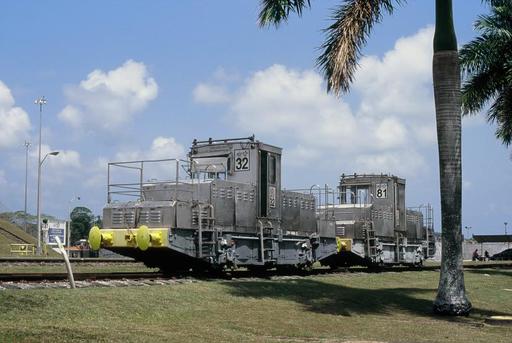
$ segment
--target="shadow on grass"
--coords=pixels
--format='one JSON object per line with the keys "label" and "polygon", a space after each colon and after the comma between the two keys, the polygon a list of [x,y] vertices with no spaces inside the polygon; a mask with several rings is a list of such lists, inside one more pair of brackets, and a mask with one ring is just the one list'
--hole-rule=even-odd
{"label": "shadow on grass", "polygon": [[[443,317],[435,316],[432,311],[436,289],[428,288],[388,288],[376,289],[356,288],[309,279],[295,279],[293,280],[267,281],[235,282],[224,283],[229,287],[232,295],[241,297],[260,298],[274,298],[294,301],[303,305],[305,309],[314,312],[346,316],[372,314],[390,314],[402,311],[421,316],[440,318],[448,320],[458,320],[453,317]],[[477,319],[493,315],[505,315],[505,313],[477,308],[473,308],[470,318]]]}

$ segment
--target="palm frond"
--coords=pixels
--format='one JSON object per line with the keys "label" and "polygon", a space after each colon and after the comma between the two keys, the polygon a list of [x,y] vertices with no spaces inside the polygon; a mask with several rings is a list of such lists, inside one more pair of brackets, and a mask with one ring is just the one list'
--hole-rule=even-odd
{"label": "palm frond", "polygon": [[462,108],[463,114],[475,114],[481,111],[489,104],[491,105],[486,114],[488,122],[497,124],[496,136],[506,145],[512,144],[512,0],[487,1],[492,5],[490,14],[479,17],[475,25],[476,29],[482,34],[465,45],[460,51],[460,64],[464,79],[462,90]]}
{"label": "palm frond", "polygon": [[509,50],[508,41],[499,39],[495,37],[490,37],[486,35],[482,35],[469,42],[462,47],[459,52],[460,64],[463,75],[469,75],[476,74],[487,71],[489,67],[501,64],[504,55]]}
{"label": "palm frond", "polygon": [[340,7],[335,10],[332,18],[334,22],[325,31],[327,36],[325,43],[320,47],[323,51],[317,60],[317,64],[323,72],[327,82],[328,90],[338,94],[341,92],[347,92],[352,81],[358,61],[361,56],[361,49],[364,45],[374,25],[382,20],[383,13],[391,14],[396,6],[406,2],[406,0],[346,0]]}
{"label": "palm frond", "polygon": [[488,112],[488,120],[497,123],[496,137],[502,141],[502,143],[508,146],[512,143],[512,85],[502,91],[494,103],[491,107]]}
{"label": "palm frond", "polygon": [[[489,71],[479,73],[467,79],[463,86],[461,91],[462,101],[462,110],[463,114],[475,114],[479,112],[484,108],[486,104],[493,100],[499,93],[502,88],[503,78],[497,70],[487,70]],[[492,122],[493,118],[487,118]]]}
{"label": "palm frond", "polygon": [[310,0],[261,0],[261,9],[259,15],[259,25],[262,26],[272,25],[278,26],[282,22],[288,20],[290,13],[295,13],[299,16],[302,16],[304,9],[311,7]]}

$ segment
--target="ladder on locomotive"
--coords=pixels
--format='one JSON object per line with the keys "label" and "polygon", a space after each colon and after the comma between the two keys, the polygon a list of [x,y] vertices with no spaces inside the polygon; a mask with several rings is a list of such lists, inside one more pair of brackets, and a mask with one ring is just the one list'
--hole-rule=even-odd
{"label": "ladder on locomotive", "polygon": [[198,225],[197,238],[197,258],[211,257],[215,256],[215,249],[217,242],[217,234],[214,228],[215,217],[214,216],[214,210],[213,205],[209,204],[197,204],[198,212],[197,221]]}
{"label": "ladder on locomotive", "polygon": [[376,262],[377,254],[377,241],[374,228],[373,227],[373,222],[369,220],[366,220],[363,224],[363,230],[365,238],[366,246],[366,257],[371,260],[369,261]]}
{"label": "ladder on locomotive", "polygon": [[396,245],[397,253],[397,263],[400,263],[405,260],[405,238],[402,233],[398,233],[397,236],[397,241]]}
{"label": "ladder on locomotive", "polygon": [[263,226],[263,222],[259,219],[258,224],[260,228],[259,236],[260,240],[260,260],[263,264],[271,262],[276,262],[276,259],[274,255],[275,250],[274,247],[274,236],[273,232],[274,228],[271,223],[272,222],[267,222],[267,224]]}

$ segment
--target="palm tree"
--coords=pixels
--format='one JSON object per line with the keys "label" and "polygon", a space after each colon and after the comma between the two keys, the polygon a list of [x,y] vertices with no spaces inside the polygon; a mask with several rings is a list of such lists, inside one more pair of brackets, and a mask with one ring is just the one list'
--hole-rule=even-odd
{"label": "palm tree", "polygon": [[475,24],[475,28],[481,35],[465,45],[460,52],[460,62],[465,80],[462,91],[463,114],[475,114],[481,111],[487,104],[492,103],[486,114],[488,121],[497,124],[496,136],[508,147],[512,142],[512,0],[495,0],[490,2],[491,6],[491,14],[479,17]]}
{"label": "palm tree", "polygon": [[[452,9],[452,0],[436,0],[436,26],[434,40],[433,76],[439,155],[442,223],[442,260],[438,292],[434,305],[434,311],[439,314],[458,315],[467,315],[471,309],[471,304],[466,296],[465,290],[462,261],[461,202],[462,195],[461,179],[461,117],[460,72],[456,39],[453,22]],[[384,14],[392,14],[395,8],[407,0],[344,0],[332,14],[333,22],[325,31],[327,36],[322,46],[323,51],[317,61],[326,79],[328,90],[338,95],[349,90],[361,51],[374,25],[382,20]],[[310,0],[261,0],[261,9],[259,20],[261,26],[276,25],[287,20],[291,12],[301,16],[304,10],[311,7]]]}

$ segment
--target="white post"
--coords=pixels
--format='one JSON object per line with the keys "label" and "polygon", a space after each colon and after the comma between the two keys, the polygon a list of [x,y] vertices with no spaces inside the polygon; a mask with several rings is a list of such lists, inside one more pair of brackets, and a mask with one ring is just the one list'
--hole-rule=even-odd
{"label": "white post", "polygon": [[42,250],[41,249],[41,221],[40,202],[41,198],[40,194],[41,178],[41,157],[42,123],[42,108],[47,102],[44,96],[35,101],[35,104],[39,105],[39,140],[38,161],[37,194],[37,255],[41,255]]}
{"label": "white post", "polygon": [[55,239],[58,245],[60,252],[63,256],[65,262],[68,275],[68,278],[72,289],[76,288],[75,285],[74,279],[71,267],[67,253],[63,246],[63,245],[58,236],[55,236]]}

